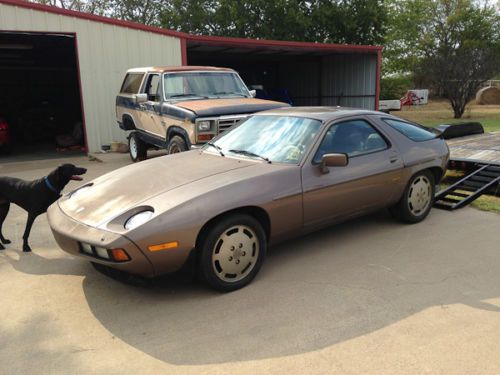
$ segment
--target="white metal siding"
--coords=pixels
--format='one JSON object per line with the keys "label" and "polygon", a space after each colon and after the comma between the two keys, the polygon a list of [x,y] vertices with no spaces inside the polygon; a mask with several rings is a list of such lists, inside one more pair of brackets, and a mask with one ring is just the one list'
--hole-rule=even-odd
{"label": "white metal siding", "polygon": [[340,54],[323,58],[321,95],[322,97],[321,105],[337,105],[370,109],[375,109],[376,82],[377,60],[377,55],[365,54],[342,55]]}
{"label": "white metal siding", "polygon": [[54,14],[42,11],[17,7],[0,3],[0,30],[32,32],[76,33],[86,129],[87,140],[90,151],[98,151],[102,144],[107,144],[115,140],[125,140],[126,133],[117,127],[115,115],[115,99],[127,69],[139,66],[177,66],[182,64],[180,39],[173,37],[62,15]]}

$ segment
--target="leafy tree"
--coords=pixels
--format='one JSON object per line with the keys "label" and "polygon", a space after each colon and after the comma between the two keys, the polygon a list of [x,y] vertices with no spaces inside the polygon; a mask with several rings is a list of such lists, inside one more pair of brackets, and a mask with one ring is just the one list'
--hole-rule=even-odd
{"label": "leafy tree", "polygon": [[482,83],[500,71],[500,17],[493,8],[486,5],[479,6],[470,0],[438,0],[434,6],[434,11],[429,21],[428,30],[419,43],[419,48],[423,56],[420,63],[415,70],[416,74],[434,84],[450,102],[453,109],[455,118],[459,118],[463,115],[466,105],[475,95]]}
{"label": "leafy tree", "polygon": [[316,0],[312,1],[298,0],[244,0],[172,0],[163,9],[161,16],[161,23],[164,27],[195,34],[286,40],[366,44],[382,43],[384,37],[386,17],[383,1],[379,0]]}
{"label": "leafy tree", "polygon": [[471,0],[391,0],[386,3],[389,17],[386,47],[384,51],[384,73],[391,75],[398,74],[413,73],[414,81],[426,84],[448,99],[453,109],[455,118],[459,118],[463,115],[466,105],[474,96],[482,82],[500,73],[500,17],[498,11],[488,3]]}
{"label": "leafy tree", "polygon": [[107,0],[37,0],[33,2],[35,2],[46,5],[54,6],[59,7],[65,9],[78,11],[100,15],[106,15],[106,13],[109,8],[110,2]]}

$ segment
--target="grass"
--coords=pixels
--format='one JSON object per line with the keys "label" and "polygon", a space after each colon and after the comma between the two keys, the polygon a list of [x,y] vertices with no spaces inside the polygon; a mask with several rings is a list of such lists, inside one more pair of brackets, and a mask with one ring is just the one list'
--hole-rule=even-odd
{"label": "grass", "polygon": [[477,105],[473,102],[469,103],[461,119],[454,119],[452,110],[450,105],[447,101],[439,100],[439,101],[430,101],[427,105],[404,107],[401,111],[397,111],[390,113],[396,116],[406,119],[428,126],[434,126],[445,123],[450,124],[469,121],[476,121],[481,123],[487,132],[500,131],[500,105]]}
{"label": "grass", "polygon": [[[462,119],[453,119],[453,111],[448,101],[441,100],[431,101],[426,105],[406,107],[399,111],[392,112],[393,115],[428,126],[435,126],[441,124],[450,124],[469,121],[476,121],[481,123],[487,132],[500,131],[500,105],[477,105],[474,101],[468,104],[465,111]],[[500,214],[500,197],[491,195],[483,195],[472,203],[471,206],[484,211],[494,212]],[[463,171],[449,170],[442,182],[443,186],[448,185],[456,181],[464,175]],[[500,185],[496,191],[500,194]]]}

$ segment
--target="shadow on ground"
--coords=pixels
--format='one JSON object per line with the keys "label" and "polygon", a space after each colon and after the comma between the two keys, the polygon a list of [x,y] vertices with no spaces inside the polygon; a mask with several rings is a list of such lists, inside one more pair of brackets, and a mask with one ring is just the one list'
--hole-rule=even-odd
{"label": "shadow on ground", "polygon": [[[32,274],[62,273],[84,275],[83,289],[91,311],[101,324],[114,335],[133,347],[165,362],[181,365],[196,365],[256,360],[310,352],[370,333],[400,321],[425,309],[453,304],[462,304],[498,313],[500,308],[483,300],[500,297],[498,254],[493,248],[494,239],[478,241],[448,225],[439,230],[435,229],[440,222],[435,213],[425,222],[412,226],[395,223],[383,212],[325,230],[278,246],[270,250],[267,261],[256,280],[247,288],[228,294],[219,294],[181,276],[159,279],[143,287],[134,287],[105,277],[80,261],[69,259],[41,259],[34,254],[9,261],[19,271]],[[453,214],[439,212],[439,217]]]}

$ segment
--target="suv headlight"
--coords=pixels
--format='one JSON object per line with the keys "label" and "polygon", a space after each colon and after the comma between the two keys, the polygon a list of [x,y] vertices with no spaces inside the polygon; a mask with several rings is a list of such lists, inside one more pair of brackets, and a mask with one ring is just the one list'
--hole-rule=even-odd
{"label": "suv headlight", "polygon": [[197,123],[197,127],[198,131],[209,131],[211,128],[211,122],[208,120],[203,120],[205,121],[200,121]]}

